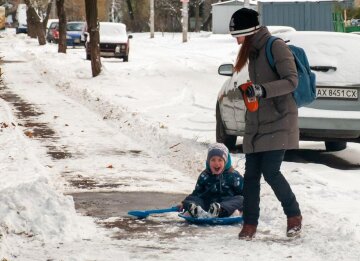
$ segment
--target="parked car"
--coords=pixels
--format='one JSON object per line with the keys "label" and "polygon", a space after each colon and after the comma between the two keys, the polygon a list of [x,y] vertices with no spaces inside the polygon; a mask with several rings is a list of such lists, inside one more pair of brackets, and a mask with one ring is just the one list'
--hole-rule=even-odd
{"label": "parked car", "polygon": [[67,44],[68,48],[70,46],[74,47],[76,46],[80,46],[84,45],[81,42],[81,36],[83,29],[85,26],[85,22],[78,21],[74,21],[72,22],[68,22],[67,25],[67,37],[66,35],[67,40]]}
{"label": "parked car", "polygon": [[59,19],[48,19],[46,28],[46,32],[48,30],[50,26],[53,22],[57,22],[58,24]]}
{"label": "parked car", "polygon": [[[109,57],[122,58],[124,62],[128,62],[129,56],[129,51],[130,47],[129,45],[129,41],[132,37],[131,35],[127,35],[126,29],[126,25],[122,23],[100,22],[100,57]],[[85,40],[86,54],[86,59],[89,60],[91,59],[90,48],[90,38],[88,33],[86,31],[85,35],[86,41]]]}
{"label": "parked car", "polygon": [[[326,150],[333,151],[345,149],[347,142],[360,142],[360,103],[359,99],[360,87],[360,75],[357,70],[360,66],[360,39],[357,35],[331,32],[283,32],[277,35],[295,45],[304,48],[308,57],[310,65],[317,78],[317,99],[309,105],[299,109],[300,140],[324,141]],[[232,76],[225,81],[219,93],[216,108],[216,140],[224,143],[230,148],[234,148],[237,136],[244,136],[246,109],[237,87],[248,79],[246,67],[242,72],[233,74],[233,64],[224,64],[219,67],[219,75]]]}
{"label": "parked car", "polygon": [[360,19],[352,18],[354,19],[351,19],[350,24],[351,22],[351,26],[360,26]]}
{"label": "parked car", "polygon": [[59,32],[58,25],[59,27],[59,22],[55,20],[55,21],[50,22],[50,23],[47,30],[46,38],[47,42],[52,43],[58,43],[59,39]]}
{"label": "parked car", "polygon": [[16,30],[16,34],[23,33],[27,33],[27,16],[26,14],[27,8],[26,4],[19,4],[17,8],[16,15],[17,23]]}

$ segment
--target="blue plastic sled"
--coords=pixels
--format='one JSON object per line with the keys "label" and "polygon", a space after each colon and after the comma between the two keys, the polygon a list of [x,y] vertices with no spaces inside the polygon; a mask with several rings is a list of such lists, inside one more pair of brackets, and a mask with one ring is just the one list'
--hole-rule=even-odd
{"label": "blue plastic sled", "polygon": [[228,217],[218,218],[196,218],[189,216],[183,215],[185,214],[180,213],[178,216],[185,219],[187,222],[200,225],[229,225],[243,222],[243,217],[241,216]]}
{"label": "blue plastic sled", "polygon": [[172,212],[178,212],[179,210],[180,209],[176,206],[174,206],[170,208],[161,209],[143,210],[133,210],[128,212],[128,215],[131,215],[141,219],[144,218],[145,218],[152,214],[158,214]]}

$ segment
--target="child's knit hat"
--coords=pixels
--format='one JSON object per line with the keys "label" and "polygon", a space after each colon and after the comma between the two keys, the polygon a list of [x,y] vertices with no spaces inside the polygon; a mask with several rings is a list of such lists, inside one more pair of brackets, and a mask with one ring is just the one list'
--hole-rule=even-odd
{"label": "child's knit hat", "polygon": [[208,149],[207,161],[208,165],[210,163],[210,159],[214,156],[218,156],[224,159],[225,163],[226,164],[228,160],[229,151],[227,147],[222,143],[213,143],[215,144],[211,144]]}

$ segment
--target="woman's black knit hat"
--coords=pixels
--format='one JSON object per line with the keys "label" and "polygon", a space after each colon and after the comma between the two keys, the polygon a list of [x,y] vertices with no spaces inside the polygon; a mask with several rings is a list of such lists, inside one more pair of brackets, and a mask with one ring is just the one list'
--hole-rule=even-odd
{"label": "woman's black knit hat", "polygon": [[229,27],[231,35],[235,37],[242,36],[250,35],[253,34],[259,30],[260,28],[258,17],[259,13],[254,10],[246,8],[241,8],[234,13],[231,18]]}

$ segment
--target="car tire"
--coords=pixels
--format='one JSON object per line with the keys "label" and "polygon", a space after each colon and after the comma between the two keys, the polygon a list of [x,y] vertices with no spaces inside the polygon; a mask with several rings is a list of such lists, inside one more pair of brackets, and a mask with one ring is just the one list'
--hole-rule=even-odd
{"label": "car tire", "polygon": [[231,135],[226,134],[225,127],[222,120],[219,106],[219,102],[217,102],[216,107],[216,140],[217,142],[225,144],[225,145],[229,150],[233,150],[236,148],[236,144],[237,136]]}
{"label": "car tire", "polygon": [[340,142],[326,141],[325,144],[326,151],[330,152],[339,151],[346,149],[347,145],[347,142]]}
{"label": "car tire", "polygon": [[123,58],[123,62],[128,62],[128,55],[124,57]]}

